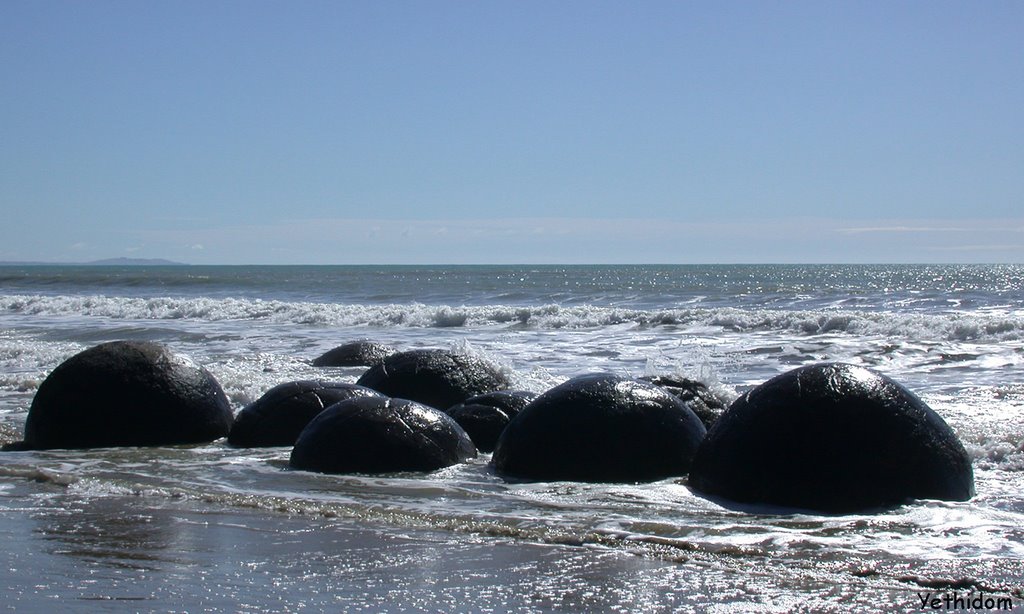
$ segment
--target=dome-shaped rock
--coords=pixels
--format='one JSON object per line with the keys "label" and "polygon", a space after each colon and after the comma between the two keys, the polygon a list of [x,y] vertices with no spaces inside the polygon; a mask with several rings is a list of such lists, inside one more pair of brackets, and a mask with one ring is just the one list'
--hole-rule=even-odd
{"label": "dome-shaped rock", "polygon": [[259,398],[239,412],[228,436],[228,443],[241,447],[289,446],[294,444],[299,434],[312,419],[327,407],[341,401],[360,396],[384,396],[374,390],[353,384],[306,380],[280,384],[272,388]]}
{"label": "dome-shaped rock", "polygon": [[420,349],[392,354],[383,363],[371,368],[360,377],[357,384],[371,388],[388,396],[413,400],[443,410],[476,395],[508,388],[508,380],[495,366],[480,358],[444,349]]}
{"label": "dome-shaped rock", "polygon": [[463,427],[481,452],[492,452],[499,437],[511,419],[538,395],[527,391],[511,391],[505,390],[478,395],[450,408],[445,412]]}
{"label": "dome-shaped rock", "polygon": [[676,396],[693,411],[706,427],[710,428],[728,405],[726,401],[717,396],[702,382],[688,378],[669,376],[652,376],[638,378],[663,388]]}
{"label": "dome-shaped rock", "polygon": [[767,381],[737,399],[710,430],[695,459],[689,482],[696,490],[740,502],[763,503],[833,512],[847,512],[894,505],[916,497],[963,501],[973,496],[973,475],[969,456],[951,428],[923,401],[894,380],[856,365],[825,363],[798,368]]}
{"label": "dome-shaped rock", "polygon": [[648,383],[608,374],[593,374],[577,377],[547,391],[528,404],[509,424],[498,441],[492,460],[497,473],[507,477],[532,480],[566,480],[596,482],[642,482],[683,475],[688,472],[692,458],[706,431],[697,416],[677,398],[663,389]]}
{"label": "dome-shaped rock", "polygon": [[361,340],[343,344],[324,353],[312,361],[312,366],[323,367],[371,367],[382,363],[384,359],[397,352],[394,348],[390,346],[366,340]]}
{"label": "dome-shaped rock", "polygon": [[476,449],[466,432],[452,419],[441,411],[409,400],[378,397],[360,397],[337,403],[321,413],[303,430],[295,444],[290,459],[292,468],[328,473],[380,473],[406,471],[432,471],[476,457]]}
{"label": "dome-shaped rock", "polygon": [[116,341],[95,346],[67,359],[44,380],[33,400],[25,424],[25,447],[38,449],[122,446],[150,446],[207,442],[227,435],[232,423],[232,414],[229,402],[219,384],[207,370],[155,343],[139,341]]}

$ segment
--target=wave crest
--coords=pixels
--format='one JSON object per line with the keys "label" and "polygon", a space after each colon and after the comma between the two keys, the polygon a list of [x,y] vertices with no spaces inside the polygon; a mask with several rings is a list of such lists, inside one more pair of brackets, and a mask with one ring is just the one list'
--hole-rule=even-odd
{"label": "wave crest", "polygon": [[675,327],[686,331],[707,333],[722,332],[739,333],[781,331],[800,335],[851,334],[862,336],[909,337],[920,340],[985,341],[1012,341],[1024,338],[1024,316],[1013,313],[965,313],[927,314],[918,312],[852,311],[838,309],[790,310],[723,308],[687,308],[650,310],[584,305],[565,306],[559,305],[514,306],[506,305],[465,306],[410,304],[343,304],[231,298],[135,298],[96,296],[13,296],[0,296],[0,311],[9,315],[30,316],[72,316],[130,320],[264,321],[275,323],[320,326],[352,326],[434,328],[507,326],[559,330],[626,326],[647,327]]}

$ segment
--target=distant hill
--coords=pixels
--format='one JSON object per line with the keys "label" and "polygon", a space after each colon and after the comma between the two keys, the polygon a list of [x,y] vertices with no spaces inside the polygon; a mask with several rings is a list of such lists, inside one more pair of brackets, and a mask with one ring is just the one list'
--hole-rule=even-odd
{"label": "distant hill", "polygon": [[183,265],[183,263],[162,259],[132,258],[121,257],[119,258],[113,258],[90,261],[82,264],[93,266],[105,266],[109,265],[124,266],[151,266],[174,265]]}
{"label": "distant hill", "polygon": [[187,264],[164,259],[134,258],[119,257],[121,258],[115,258],[103,259],[85,262],[54,262],[32,261],[0,261],[0,266],[168,266],[166,265],[179,266]]}

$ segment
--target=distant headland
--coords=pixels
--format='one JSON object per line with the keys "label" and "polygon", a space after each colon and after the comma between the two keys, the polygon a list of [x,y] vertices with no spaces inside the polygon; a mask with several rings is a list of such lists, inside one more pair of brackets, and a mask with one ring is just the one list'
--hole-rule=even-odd
{"label": "distant headland", "polygon": [[134,258],[120,257],[114,258],[102,259],[84,262],[56,262],[34,261],[0,261],[0,266],[170,266],[182,266],[188,264],[169,260],[156,258]]}

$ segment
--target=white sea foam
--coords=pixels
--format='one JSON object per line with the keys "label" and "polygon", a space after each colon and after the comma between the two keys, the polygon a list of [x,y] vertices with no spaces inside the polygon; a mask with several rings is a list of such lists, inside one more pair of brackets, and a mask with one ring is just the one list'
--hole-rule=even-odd
{"label": "white sea foam", "polygon": [[626,324],[642,327],[672,326],[686,330],[715,329],[726,332],[777,331],[809,336],[830,333],[935,340],[967,341],[972,340],[1013,341],[1024,338],[1024,314],[996,312],[965,312],[933,313],[823,309],[797,310],[745,309],[731,307],[646,310],[584,305],[565,306],[553,304],[529,306],[494,305],[466,306],[411,304],[341,304],[229,298],[134,298],[97,296],[15,296],[0,296],[0,312],[10,316],[68,316],[120,320],[248,321],[287,324],[356,327],[360,326],[426,328],[514,326],[553,330],[607,327]]}

